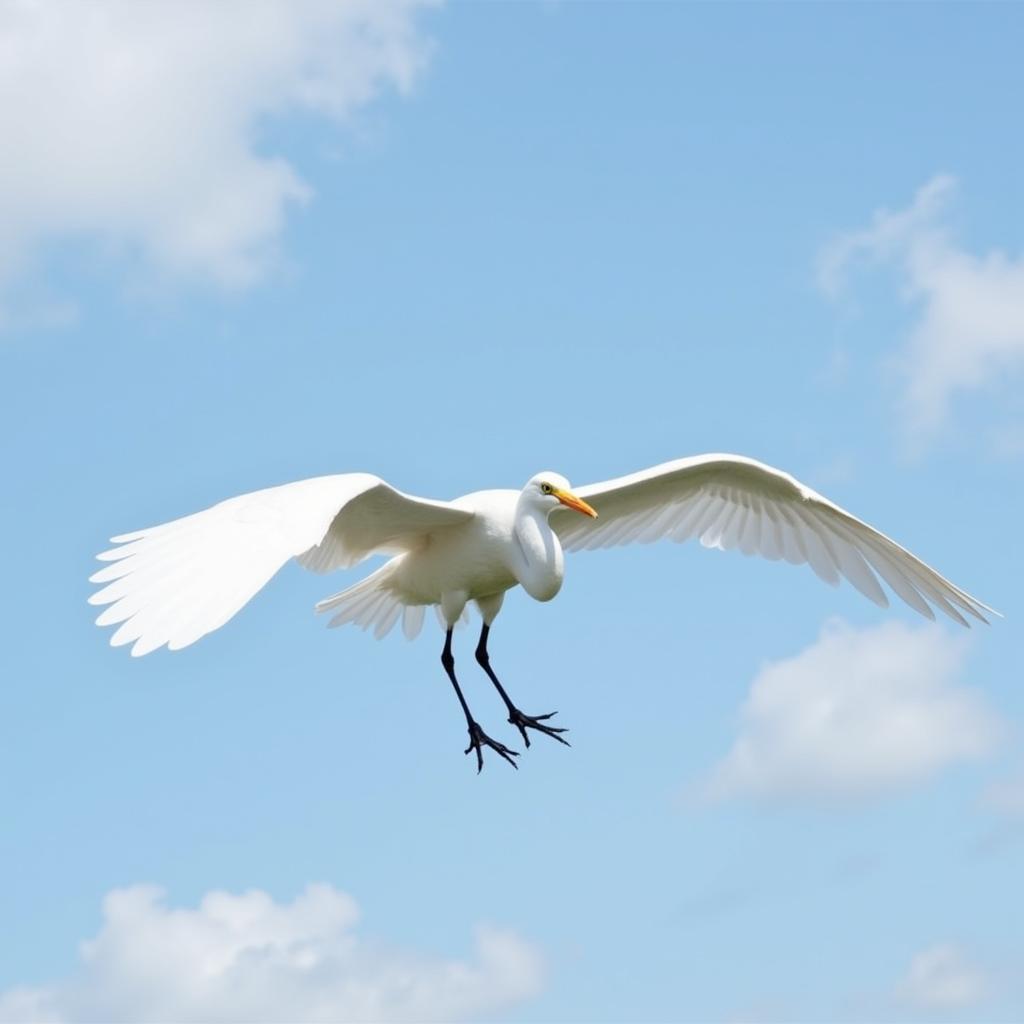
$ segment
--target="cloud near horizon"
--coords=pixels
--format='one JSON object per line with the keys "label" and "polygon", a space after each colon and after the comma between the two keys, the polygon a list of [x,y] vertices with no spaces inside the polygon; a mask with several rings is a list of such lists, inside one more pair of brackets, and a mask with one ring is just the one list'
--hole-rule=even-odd
{"label": "cloud near horizon", "polygon": [[395,949],[357,935],[359,913],[354,899],[329,885],[310,885],[290,903],[278,903],[262,890],[236,895],[216,890],[206,894],[195,909],[169,908],[159,887],[140,885],[112,891],[104,899],[101,931],[81,946],[81,967],[74,976],[45,987],[13,989],[0,994],[0,1022],[163,1021],[241,1022],[436,1021],[474,1019],[503,1010],[539,993],[543,983],[544,964],[536,948],[510,931],[487,926],[477,927],[472,960],[458,960]]}
{"label": "cloud near horizon", "polygon": [[[996,249],[978,255],[969,251],[952,238],[946,211],[957,190],[956,178],[940,174],[921,187],[906,210],[875,212],[869,227],[837,236],[822,252],[819,263],[819,282],[826,293],[834,297],[845,287],[853,269],[866,262],[893,269],[900,286],[900,298],[918,312],[907,340],[892,362],[902,382],[901,412],[908,437],[917,447],[934,439],[950,422],[954,400],[960,394],[995,390],[1007,374],[1024,372],[1024,255],[1014,257]],[[1002,424],[999,430],[1013,439],[1016,428]]]}
{"label": "cloud near horizon", "polygon": [[755,677],[741,712],[738,736],[705,785],[705,795],[713,800],[737,797],[815,801],[875,797],[907,788],[953,763],[979,758],[994,750],[1003,726],[979,694],[959,682],[967,650],[966,637],[950,635],[934,624],[914,628],[897,621],[860,629],[837,619],[826,622],[817,641],[795,656],[766,664]]}
{"label": "cloud near horizon", "polygon": [[0,111],[6,152],[18,155],[0,165],[0,286],[27,283],[34,257],[49,243],[85,243],[142,263],[158,275],[234,288],[252,285],[272,267],[288,210],[309,201],[312,191],[289,161],[270,150],[260,133],[270,118],[294,111],[342,124],[386,89],[407,93],[426,63],[429,48],[418,27],[417,14],[436,0],[313,0],[297,5],[281,0],[222,0],[216,4],[156,0],[143,4],[113,0],[55,6],[33,0],[0,0]]}

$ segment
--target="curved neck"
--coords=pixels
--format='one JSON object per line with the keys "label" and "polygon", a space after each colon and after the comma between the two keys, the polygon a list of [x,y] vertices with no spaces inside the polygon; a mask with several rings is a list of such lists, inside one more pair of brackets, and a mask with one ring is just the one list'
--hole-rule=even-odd
{"label": "curved neck", "polygon": [[519,582],[531,597],[541,601],[547,601],[554,597],[560,590],[564,574],[564,560],[562,548],[557,536],[549,525],[546,511],[530,507],[520,500],[516,508],[514,534],[515,559],[514,572]]}

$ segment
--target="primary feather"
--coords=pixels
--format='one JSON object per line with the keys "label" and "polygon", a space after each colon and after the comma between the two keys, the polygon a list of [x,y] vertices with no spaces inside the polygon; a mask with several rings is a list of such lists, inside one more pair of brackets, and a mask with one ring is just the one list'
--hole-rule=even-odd
{"label": "primary feather", "polygon": [[558,512],[552,523],[565,549],[571,551],[666,539],[681,542],[696,538],[704,547],[734,550],[809,566],[823,581],[835,586],[842,576],[879,607],[889,603],[875,573],[882,577],[899,597],[921,614],[934,620],[933,606],[966,627],[962,611],[982,621],[993,610],[957,587],[897,543],[784,472],[748,458],[733,455],[711,454],[676,460],[631,475],[579,488],[576,492],[600,514],[596,521]]}

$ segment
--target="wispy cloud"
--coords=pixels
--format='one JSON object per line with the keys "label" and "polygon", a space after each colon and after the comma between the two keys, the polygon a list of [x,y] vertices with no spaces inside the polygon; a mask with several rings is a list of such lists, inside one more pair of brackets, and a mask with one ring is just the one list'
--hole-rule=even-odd
{"label": "wispy cloud", "polygon": [[947,210],[956,189],[956,179],[942,174],[923,185],[907,209],[875,212],[869,227],[838,236],[821,255],[818,277],[824,290],[833,297],[841,291],[857,264],[867,261],[889,268],[896,274],[902,300],[914,307],[918,314],[907,341],[893,361],[903,383],[902,411],[909,438],[917,445],[929,441],[948,423],[954,398],[960,393],[985,391],[1000,383],[1005,374],[1024,371],[1024,256],[1014,257],[998,250],[975,254],[960,245],[949,230]]}
{"label": "wispy cloud", "polygon": [[429,49],[417,25],[417,13],[432,0],[222,0],[217,3],[115,0],[63,5],[23,0],[0,0],[0,116],[8,158],[0,163],[0,284],[23,276],[44,243],[85,240],[140,260],[161,274],[239,288],[258,280],[276,260],[276,245],[289,208],[308,201],[312,191],[289,161],[270,149],[261,131],[269,118],[296,110],[341,124],[385,89],[408,92],[424,65]]}
{"label": "wispy cloud", "polygon": [[896,994],[899,1001],[921,1010],[932,1011],[954,1011],[977,1005],[988,995],[989,985],[987,977],[978,967],[970,962],[962,950],[952,944],[939,944],[927,948],[914,955],[905,976],[897,986]]}
{"label": "wispy cloud", "polygon": [[912,628],[896,621],[861,630],[837,620],[827,623],[817,641],[794,657],[767,664],[756,676],[742,710],[738,737],[705,786],[711,798],[799,799],[822,800],[877,796],[922,781],[953,762],[980,757],[992,750],[1001,732],[1001,723],[979,695],[959,682],[968,642],[931,625]]}
{"label": "wispy cloud", "polygon": [[1005,816],[1024,819],[1024,770],[1019,770],[1014,774],[994,781],[983,791],[981,799],[983,806]]}
{"label": "wispy cloud", "polygon": [[82,945],[82,966],[76,976],[42,988],[19,988],[0,994],[0,1020],[13,1022],[109,1020],[207,1022],[429,1021],[474,1018],[496,1012],[536,994],[541,989],[543,969],[540,954],[529,944],[511,932],[485,926],[477,929],[474,960],[456,960],[393,949],[361,937],[355,930],[359,912],[351,897],[327,885],[311,885],[291,903],[279,903],[263,892],[209,892],[195,909],[169,908],[157,887],[139,886],[112,891],[104,901],[104,921],[98,935]]}

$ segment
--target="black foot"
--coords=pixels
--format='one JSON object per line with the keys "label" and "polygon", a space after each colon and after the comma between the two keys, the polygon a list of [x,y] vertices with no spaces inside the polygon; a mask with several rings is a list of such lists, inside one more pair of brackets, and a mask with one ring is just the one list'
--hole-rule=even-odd
{"label": "black foot", "polygon": [[527,716],[513,706],[508,721],[519,729],[526,746],[530,747],[530,740],[526,730],[530,728],[539,731],[565,745],[571,746],[560,734],[569,730],[562,728],[555,728],[542,723],[554,716],[557,712],[547,714],[534,717]]}
{"label": "black foot", "polygon": [[510,749],[489,737],[475,721],[469,726],[470,744],[465,751],[467,755],[475,749],[478,766],[478,774],[482,770],[483,764],[482,747],[486,746],[492,748],[514,768],[518,767],[513,758],[519,756],[518,752]]}

